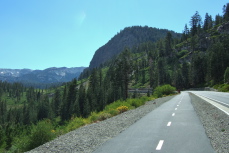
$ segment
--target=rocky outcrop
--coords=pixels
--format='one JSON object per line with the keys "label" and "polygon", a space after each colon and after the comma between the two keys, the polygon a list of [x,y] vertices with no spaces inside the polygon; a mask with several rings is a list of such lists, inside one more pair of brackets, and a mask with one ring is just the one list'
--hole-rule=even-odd
{"label": "rocky outcrop", "polygon": [[227,22],[223,24],[217,28],[217,31],[220,33],[229,34],[229,22]]}

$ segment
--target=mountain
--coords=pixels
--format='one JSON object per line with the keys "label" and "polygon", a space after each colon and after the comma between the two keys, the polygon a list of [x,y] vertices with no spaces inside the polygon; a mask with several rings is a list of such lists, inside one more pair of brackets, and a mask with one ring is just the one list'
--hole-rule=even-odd
{"label": "mountain", "polygon": [[89,68],[93,68],[98,67],[103,63],[109,60],[114,56],[119,54],[120,53],[126,48],[138,47],[141,43],[148,42],[155,42],[165,37],[168,32],[170,32],[174,38],[182,36],[181,35],[173,31],[165,30],[167,29],[162,29],[154,28],[146,26],[142,27],[143,26],[133,26],[131,27],[127,27],[122,30],[112,38],[103,46],[98,49],[95,53],[90,63],[90,64]]}
{"label": "mountain", "polygon": [[10,82],[21,82],[27,84],[50,84],[55,83],[66,82],[70,81],[74,78],[78,78],[78,77],[80,74],[85,68],[86,67],[76,67],[70,68],[62,67],[60,68],[52,67],[44,70],[40,70],[22,69],[0,69],[0,80]]}

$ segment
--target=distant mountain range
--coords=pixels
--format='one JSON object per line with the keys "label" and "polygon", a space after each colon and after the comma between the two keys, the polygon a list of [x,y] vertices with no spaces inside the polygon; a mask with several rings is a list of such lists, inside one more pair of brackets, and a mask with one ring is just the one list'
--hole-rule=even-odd
{"label": "distant mountain range", "polygon": [[21,82],[25,84],[29,84],[33,85],[38,84],[53,84],[58,83],[71,81],[73,78],[77,78],[86,67],[75,67],[71,68],[63,67],[60,68],[52,67],[44,70],[40,70],[22,69],[0,69],[0,80],[10,82]]}

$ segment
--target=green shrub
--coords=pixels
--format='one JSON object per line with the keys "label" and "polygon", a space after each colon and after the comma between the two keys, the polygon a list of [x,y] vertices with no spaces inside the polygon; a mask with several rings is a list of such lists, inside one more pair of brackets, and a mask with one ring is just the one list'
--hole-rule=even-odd
{"label": "green shrub", "polygon": [[101,121],[102,121],[108,118],[112,117],[111,114],[104,112],[103,112],[99,115],[98,120]]}
{"label": "green shrub", "polygon": [[111,109],[107,111],[107,112],[113,116],[120,114],[118,113],[120,112],[116,109]]}
{"label": "green shrub", "polygon": [[75,117],[77,118],[73,118],[69,123],[66,128],[68,132],[76,129],[84,125],[89,123],[90,122],[85,119],[80,117]]}
{"label": "green shrub", "polygon": [[130,109],[132,109],[133,108],[129,102],[127,101],[130,99],[128,99],[125,101],[118,100],[106,106],[105,109],[106,112],[110,112],[108,111],[112,109],[117,109],[119,107],[124,105],[128,107]]}
{"label": "green shrub", "polygon": [[227,67],[226,71],[225,69],[224,78],[224,83],[228,83],[229,85],[229,67]]}
{"label": "green shrub", "polygon": [[140,99],[131,99],[129,100],[132,107],[133,106],[136,108],[144,104],[144,102]]}
{"label": "green shrub", "polygon": [[142,105],[140,101],[141,100],[134,99],[130,101],[130,104],[136,108]]}
{"label": "green shrub", "polygon": [[158,98],[163,96],[164,95],[169,95],[174,93],[176,89],[176,88],[171,86],[171,85],[166,84],[166,85],[156,87],[154,90],[153,96],[154,94],[155,97],[159,97]]}
{"label": "green shrub", "polygon": [[217,91],[225,92],[229,92],[229,84],[217,84],[213,86],[213,88],[219,90]]}
{"label": "green shrub", "polygon": [[224,92],[229,92],[229,84],[225,84],[218,90]]}
{"label": "green shrub", "polygon": [[26,136],[22,139],[24,139],[24,146],[21,146],[21,149],[25,151],[25,150],[27,151],[35,148],[49,141],[50,141],[55,138],[55,133],[53,131],[53,127],[49,120],[43,120],[45,121],[41,121],[36,125],[32,125],[31,134],[28,136]]}
{"label": "green shrub", "polygon": [[98,113],[94,112],[93,111],[89,117],[91,122],[93,122],[97,121],[99,117]]}

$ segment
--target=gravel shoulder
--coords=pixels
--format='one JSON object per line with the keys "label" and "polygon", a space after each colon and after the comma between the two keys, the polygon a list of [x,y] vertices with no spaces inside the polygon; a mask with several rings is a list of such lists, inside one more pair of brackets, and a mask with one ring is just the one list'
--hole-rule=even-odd
{"label": "gravel shoulder", "polygon": [[157,99],[156,100],[147,102],[146,104],[137,108],[133,110],[130,110],[121,114],[100,122],[91,124],[70,132],[55,139],[43,145],[28,152],[29,153],[39,153],[44,152],[49,153],[56,152],[54,153],[63,152],[86,153],[90,153],[97,149],[98,147],[108,140],[112,138],[126,129],[131,125],[162,104],[168,101],[174,97],[175,96],[167,96],[169,97],[165,97]]}
{"label": "gravel shoulder", "polygon": [[215,151],[219,153],[228,153],[229,149],[229,117],[228,115],[209,103],[203,100],[195,95],[191,93],[190,92],[190,96],[192,103],[192,104],[204,127],[207,135],[208,136]]}

